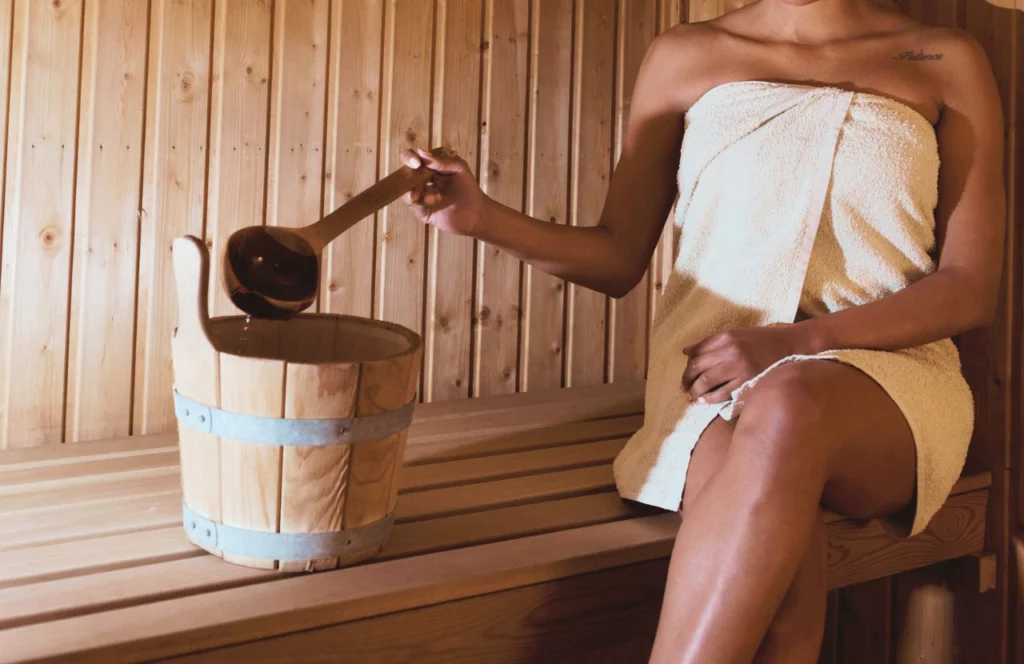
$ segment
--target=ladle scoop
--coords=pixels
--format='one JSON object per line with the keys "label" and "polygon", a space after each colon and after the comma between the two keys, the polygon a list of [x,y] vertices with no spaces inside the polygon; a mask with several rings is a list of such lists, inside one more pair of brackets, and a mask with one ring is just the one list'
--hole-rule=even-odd
{"label": "ladle scoop", "polygon": [[289,228],[277,226],[253,226],[241,229],[232,234],[227,241],[223,263],[224,285],[233,303],[244,312],[258,318],[271,319],[290,319],[315,302],[320,280],[320,255],[328,244],[363,218],[371,215],[430,178],[432,171],[424,167],[414,169],[403,166],[352,198],[340,207],[316,223],[300,228]]}

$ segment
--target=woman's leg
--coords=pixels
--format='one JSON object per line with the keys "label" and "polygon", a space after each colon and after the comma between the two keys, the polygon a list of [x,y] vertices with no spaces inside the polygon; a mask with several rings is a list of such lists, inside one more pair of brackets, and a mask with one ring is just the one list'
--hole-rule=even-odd
{"label": "woman's leg", "polygon": [[[684,517],[674,552],[652,662],[750,662],[765,640],[764,658],[772,658],[773,642],[783,646],[781,623],[773,620],[787,598],[780,620],[796,611],[811,613],[811,601],[819,602],[822,582],[812,583],[823,568],[823,560],[810,558],[812,542],[822,540],[820,504],[857,517],[891,514],[908,503],[914,492],[915,454],[911,432],[901,412],[876,382],[855,368],[830,360],[782,364],[764,377],[748,395],[746,405],[720,455],[717,472],[711,472],[696,495],[684,496]],[[690,481],[703,463],[698,445],[688,479],[688,491],[694,488]],[[798,596],[786,596],[791,587]]]}
{"label": "woman's leg", "polygon": [[[819,518],[814,535],[799,569],[770,625],[754,660],[759,664],[792,664],[813,663],[817,661],[824,630],[827,589],[826,584],[826,533],[823,518]],[[688,470],[681,511],[684,520],[689,506],[707,483],[722,467],[736,422],[716,418],[704,431],[693,453]]]}

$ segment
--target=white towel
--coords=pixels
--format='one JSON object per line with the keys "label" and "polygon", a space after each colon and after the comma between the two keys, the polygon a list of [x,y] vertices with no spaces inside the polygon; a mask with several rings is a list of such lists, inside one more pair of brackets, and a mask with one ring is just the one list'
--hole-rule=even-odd
{"label": "white towel", "polygon": [[917,492],[912,527],[891,523],[902,535],[920,533],[945,500],[962,469],[973,428],[974,400],[961,372],[959,353],[950,338],[897,352],[851,349],[785,357],[732,392],[730,401],[716,404],[689,404],[680,385],[687,358],[681,349],[725,328],[788,323],[866,303],[899,290],[934,271],[934,210],[937,200],[939,158],[935,131],[927,119],[905,104],[883,96],[834,88],[759,81],[740,81],[719,85],[704,94],[687,112],[678,178],[680,195],[674,221],[681,231],[678,255],[652,330],[644,424],[614,462],[618,491],[625,498],[672,510],[678,510],[690,455],[703,430],[718,414],[729,420],[741,411],[745,393],[765,374],[780,363],[816,359],[839,361],[858,367],[874,378],[899,405],[913,431],[917,453]]}

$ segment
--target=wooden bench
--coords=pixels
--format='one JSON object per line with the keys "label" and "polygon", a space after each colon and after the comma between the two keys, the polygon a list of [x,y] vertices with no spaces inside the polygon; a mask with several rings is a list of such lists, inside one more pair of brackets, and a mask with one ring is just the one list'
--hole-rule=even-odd
{"label": "wooden bench", "polygon": [[[622,501],[615,492],[609,464],[641,420],[642,384],[564,390],[420,406],[410,435],[394,534],[380,558],[357,567],[308,575],[291,575],[230,565],[188,544],[181,527],[176,436],[161,435],[2,452],[0,460],[0,661],[246,661],[445,662],[644,661],[652,640],[670,551],[680,517]],[[829,583],[836,588],[983,551],[990,478],[988,473],[963,477],[927,532],[910,540],[894,540],[878,523],[829,518]]]}

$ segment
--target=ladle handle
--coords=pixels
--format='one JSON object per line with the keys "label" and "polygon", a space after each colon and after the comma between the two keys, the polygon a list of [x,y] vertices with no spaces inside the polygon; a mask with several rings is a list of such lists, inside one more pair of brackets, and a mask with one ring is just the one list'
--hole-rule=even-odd
{"label": "ladle handle", "polygon": [[373,214],[411,190],[428,181],[433,172],[425,167],[414,169],[407,166],[403,166],[355,196],[319,221],[299,231],[316,252],[320,253],[326,245],[364,218]]}

